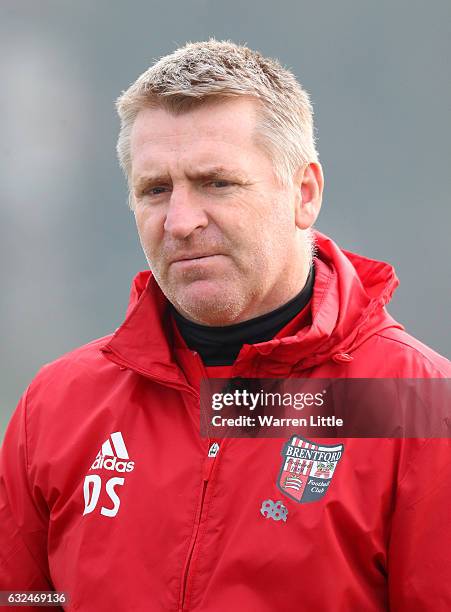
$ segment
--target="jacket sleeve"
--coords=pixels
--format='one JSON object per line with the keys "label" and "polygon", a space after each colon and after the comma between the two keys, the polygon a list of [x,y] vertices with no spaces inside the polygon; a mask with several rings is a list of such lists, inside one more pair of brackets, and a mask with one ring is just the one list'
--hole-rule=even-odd
{"label": "jacket sleeve", "polygon": [[0,453],[0,590],[6,591],[17,590],[53,590],[50,579],[47,556],[48,511],[45,502],[29,481],[28,468],[26,392],[20,401],[8,426]]}
{"label": "jacket sleeve", "polygon": [[420,451],[411,462],[406,473],[399,483],[396,506],[393,517],[389,547],[388,569],[390,604],[390,612],[443,612],[451,610],[451,439],[430,439],[425,442]]}

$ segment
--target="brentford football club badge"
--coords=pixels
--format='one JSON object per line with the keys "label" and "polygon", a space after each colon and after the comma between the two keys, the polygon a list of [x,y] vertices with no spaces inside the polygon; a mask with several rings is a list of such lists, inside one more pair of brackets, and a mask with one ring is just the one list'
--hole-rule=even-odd
{"label": "brentford football club badge", "polygon": [[277,483],[278,488],[291,499],[299,503],[317,501],[324,497],[329,487],[338,463],[344,451],[344,444],[327,445],[303,439],[299,436],[293,435],[284,445],[281,452],[282,456],[282,462]]}

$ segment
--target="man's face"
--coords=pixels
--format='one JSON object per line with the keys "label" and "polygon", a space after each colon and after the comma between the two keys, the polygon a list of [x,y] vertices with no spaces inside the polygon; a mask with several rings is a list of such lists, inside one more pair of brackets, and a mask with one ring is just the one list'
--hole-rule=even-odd
{"label": "man's face", "polygon": [[150,267],[162,291],[179,312],[189,319],[207,325],[228,325],[252,318],[276,308],[296,295],[302,288],[308,263],[300,242],[301,236],[296,226],[295,208],[301,194],[298,186],[282,187],[276,177],[269,156],[255,143],[256,105],[252,100],[238,98],[204,105],[177,116],[163,109],[144,109],[139,112],[133,127],[131,139],[132,171],[131,179],[135,206],[134,212],[141,243]]}

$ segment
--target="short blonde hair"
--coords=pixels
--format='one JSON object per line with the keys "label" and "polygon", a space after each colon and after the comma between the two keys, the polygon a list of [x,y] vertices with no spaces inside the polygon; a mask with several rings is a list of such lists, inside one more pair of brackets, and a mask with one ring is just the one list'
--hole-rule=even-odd
{"label": "short blonde hair", "polygon": [[314,134],[313,111],[308,94],[302,87],[293,74],[275,59],[267,58],[245,46],[238,45],[230,41],[219,41],[211,39],[203,42],[190,43],[163,57],[142,74],[117,100],[116,105],[121,124],[117,145],[117,153],[121,167],[129,181],[131,168],[130,138],[134,120],[141,109],[162,107],[175,114],[180,114],[206,102],[244,95],[260,102],[256,137],[258,142],[273,161],[275,173],[284,184],[288,184],[296,170],[304,164],[318,161]]}

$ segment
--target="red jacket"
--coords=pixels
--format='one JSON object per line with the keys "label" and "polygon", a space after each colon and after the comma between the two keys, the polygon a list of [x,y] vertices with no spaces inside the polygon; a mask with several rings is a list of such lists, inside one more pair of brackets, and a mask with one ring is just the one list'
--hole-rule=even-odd
{"label": "red jacket", "polygon": [[[316,610],[320,612],[449,611],[451,607],[450,441],[427,439],[359,439],[321,440],[317,445],[344,445],[340,460],[319,467],[327,479],[334,470],[326,494],[308,504],[283,493],[277,484],[287,439],[219,439],[219,448],[199,435],[199,379],[207,375],[199,357],[174,338],[166,312],[167,302],[149,272],[141,272],[134,280],[126,320],[115,333],[86,345],[43,367],[23,396],[7,430],[0,460],[0,590],[56,590],[69,592],[68,610],[129,611],[195,610],[201,612]],[[243,347],[229,375],[274,378],[291,377],[443,377],[449,375],[448,361],[404,332],[384,309],[398,283],[392,267],[339,249],[331,240],[317,233],[316,277],[308,322],[293,332],[293,324],[271,341]],[[305,446],[293,431],[292,446]]]}

